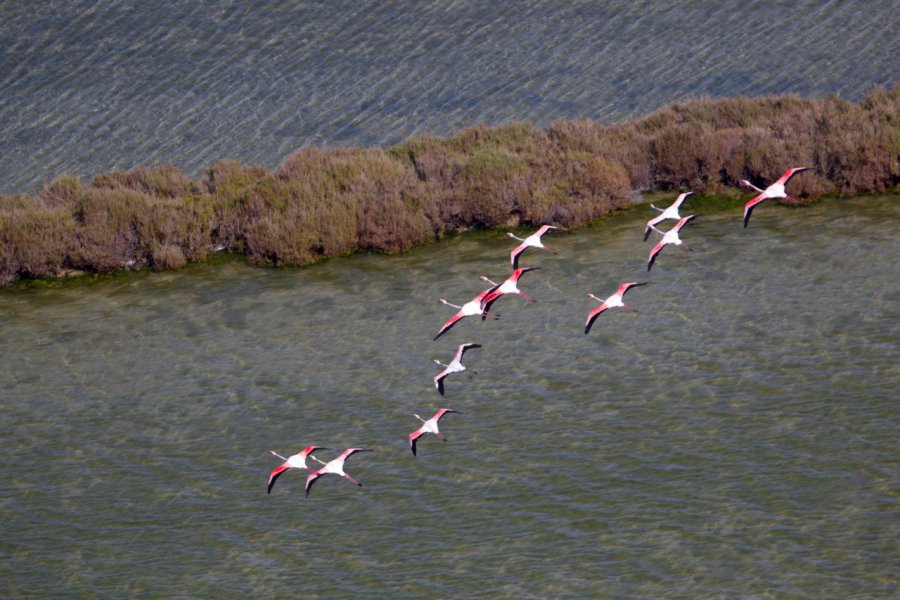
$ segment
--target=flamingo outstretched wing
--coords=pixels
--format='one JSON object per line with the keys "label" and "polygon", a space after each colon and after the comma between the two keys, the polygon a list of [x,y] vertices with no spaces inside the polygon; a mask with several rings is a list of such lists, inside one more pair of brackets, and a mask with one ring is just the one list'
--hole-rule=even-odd
{"label": "flamingo outstretched wing", "polygon": [[604,303],[592,310],[589,314],[586,320],[584,333],[587,335],[589,332],[594,322],[598,316],[609,308],[604,301]]}

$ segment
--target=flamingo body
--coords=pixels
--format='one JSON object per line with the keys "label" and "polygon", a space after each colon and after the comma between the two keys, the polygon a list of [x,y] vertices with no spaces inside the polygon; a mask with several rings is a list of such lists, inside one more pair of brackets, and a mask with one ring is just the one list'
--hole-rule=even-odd
{"label": "flamingo body", "polygon": [[269,495],[277,479],[286,471],[292,468],[309,470],[306,464],[307,457],[317,450],[326,450],[327,448],[315,446],[307,446],[304,450],[287,458],[284,457],[272,450],[269,452],[285,461],[285,462],[274,469],[271,473],[268,481],[267,492]]}
{"label": "flamingo body", "polygon": [[462,372],[467,370],[465,366],[461,364],[461,359],[466,351],[473,348],[480,348],[481,344],[471,343],[459,344],[456,354],[452,361],[446,365],[435,360],[436,363],[446,368],[433,378],[434,385],[441,395],[444,395],[444,379],[452,373]]}
{"label": "flamingo body", "polygon": [[[620,285],[617,289],[614,294],[602,301],[601,305],[592,310],[586,318],[584,334],[588,334],[593,324],[597,317],[608,309],[620,307],[632,312],[638,312],[637,310],[629,306],[623,302],[623,295],[633,287],[646,285],[646,283],[628,282]],[[589,297],[599,300],[595,295],[589,293]]]}
{"label": "flamingo body", "polygon": [[424,420],[418,414],[413,414],[416,418],[422,421],[423,425],[415,431],[409,434],[410,449],[415,457],[416,453],[416,445],[419,438],[428,433],[432,433],[446,443],[446,437],[439,431],[438,422],[446,413],[456,413],[460,414],[459,412],[449,408],[441,408],[430,419]]}
{"label": "flamingo body", "polygon": [[[664,236],[662,240],[655,245],[651,251],[648,260],[647,270],[649,271],[654,263],[657,256],[666,245],[671,244],[680,247],[683,243],[679,236],[679,231],[690,221],[696,217],[696,215],[690,215],[680,219],[676,225],[670,230],[664,233],[654,227],[651,228]],[[685,246],[686,249],[693,250],[686,246]]]}
{"label": "flamingo body", "polygon": [[[477,315],[482,313],[482,302],[484,298],[493,288],[488,288],[480,293],[470,301],[461,306],[454,305],[441,298],[440,301],[444,304],[458,308],[458,312],[443,325],[433,339],[436,340],[445,333],[457,323],[465,317]],[[494,286],[498,285],[482,275],[481,279],[490,283]]]}
{"label": "flamingo body", "polygon": [[[654,226],[667,219],[680,220],[681,218],[679,210],[685,199],[689,195],[693,194],[695,192],[687,192],[679,195],[674,203],[664,210],[660,209],[661,214],[647,222],[645,228],[643,241],[647,240]],[[656,208],[651,203],[651,207]]]}
{"label": "flamingo body", "polygon": [[308,475],[306,485],[305,491],[307,498],[314,483],[321,477],[328,474],[338,475],[344,478],[360,487],[363,485],[344,472],[343,467],[345,460],[356,453],[363,452],[372,452],[368,449],[358,448],[348,448],[336,458],[330,461],[320,468]]}
{"label": "flamingo body", "polygon": [[511,263],[514,269],[518,267],[518,261],[520,256],[526,249],[531,247],[541,249],[553,253],[553,251],[546,248],[541,241],[541,236],[551,229],[557,229],[557,227],[549,225],[543,225],[533,234],[524,238],[519,238],[511,233],[506,234],[512,238],[523,242],[510,252]]}
{"label": "flamingo body", "polygon": [[760,193],[745,204],[743,217],[744,227],[748,226],[751,213],[754,207],[767,199],[774,198],[783,198],[794,204],[798,204],[798,202],[787,194],[785,187],[788,181],[796,174],[803,171],[812,169],[807,167],[792,168],[787,171],[777,180],[763,191],[746,180],[741,180],[741,183],[755,190]]}
{"label": "flamingo body", "polygon": [[501,296],[507,294],[516,294],[532,302],[538,302],[534,298],[520,291],[517,286],[517,282],[522,275],[530,271],[539,269],[539,267],[530,267],[526,268],[516,268],[510,277],[509,277],[501,284],[492,288],[482,301],[482,321],[486,318],[489,310],[492,303]]}

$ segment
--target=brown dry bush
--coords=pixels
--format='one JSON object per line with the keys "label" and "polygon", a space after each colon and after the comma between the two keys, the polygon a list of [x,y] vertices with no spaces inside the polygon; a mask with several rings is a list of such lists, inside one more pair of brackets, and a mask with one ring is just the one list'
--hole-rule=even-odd
{"label": "brown dry bush", "polygon": [[471,127],[449,137],[418,136],[388,150],[344,148],[302,149],[289,156],[276,172],[223,159],[207,169],[201,179],[193,182],[172,165],[103,174],[87,185],[65,174],[33,196],[0,196],[0,286],[22,277],[44,277],[70,268],[104,272],[130,264],[168,270],[203,258],[219,243],[256,261],[271,264],[300,264],[361,249],[398,252],[448,232],[477,227],[535,226],[546,222],[575,227],[630,203],[632,190],[692,190],[720,194],[743,193],[738,181],[745,178],[760,186],[770,183],[791,166],[810,166],[816,170],[790,182],[794,197],[813,197],[827,192],[855,193],[900,188],[900,84],[888,89],[877,89],[858,103],[832,97],[816,101],[795,96],[721,99],[699,98],[680,102],[639,119],[613,125],[584,120],[557,122],[542,130],[526,123]]}
{"label": "brown dry bush", "polygon": [[9,285],[20,277],[29,278],[39,278],[58,274],[63,267],[74,229],[67,210],[61,208],[25,207],[23,202],[4,197],[0,201],[3,207],[0,211],[0,285]]}
{"label": "brown dry bush", "polygon": [[98,176],[92,181],[92,186],[100,188],[130,190],[153,196],[173,198],[181,197],[190,194],[195,184],[185,175],[170,163],[162,166],[149,168],[143,166],[127,172],[116,171]]}

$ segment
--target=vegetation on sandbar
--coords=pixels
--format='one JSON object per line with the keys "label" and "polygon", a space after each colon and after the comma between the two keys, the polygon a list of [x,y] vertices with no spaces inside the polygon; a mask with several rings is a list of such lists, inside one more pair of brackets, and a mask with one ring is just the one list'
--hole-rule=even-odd
{"label": "vegetation on sandbar", "polygon": [[473,127],[446,138],[420,135],[392,148],[303,148],[288,157],[276,171],[225,160],[210,166],[199,180],[192,180],[171,165],[102,174],[87,184],[65,174],[35,195],[0,195],[0,285],[8,286],[20,278],[39,278],[77,271],[104,272],[129,266],[168,269],[199,261],[221,247],[265,265],[298,265],[363,249],[398,252],[457,230],[549,224],[577,227],[633,202],[633,191],[701,191],[706,194],[748,195],[736,186],[741,178],[761,185],[777,179],[789,166],[812,166],[815,171],[791,181],[792,196],[802,198],[900,189],[900,85],[888,89],[877,89],[855,104],[832,96],[818,101],[795,96],[694,100],[675,104],[643,118],[612,125],[587,120],[561,121],[542,129],[525,123]]}

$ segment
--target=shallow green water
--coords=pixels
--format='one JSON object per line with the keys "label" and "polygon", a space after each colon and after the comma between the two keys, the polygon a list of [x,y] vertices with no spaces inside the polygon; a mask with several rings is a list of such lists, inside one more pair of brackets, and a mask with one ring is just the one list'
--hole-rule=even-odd
{"label": "shallow green water", "polygon": [[[502,297],[495,305],[500,321],[465,320],[435,343],[430,338],[454,311],[436,301],[466,302],[483,288],[477,276],[506,277],[511,240],[500,233],[468,234],[397,256],[359,255],[303,269],[263,270],[236,261],[178,271],[44,285],[0,293],[0,408],[2,415],[0,574],[7,596],[314,597],[888,597],[896,594],[898,558],[898,389],[900,385],[900,252],[897,197],[830,200],[800,210],[763,204],[743,230],[739,209],[703,214],[682,236],[695,252],[666,248],[648,275],[642,229],[650,210],[641,206],[590,229],[546,235],[544,242],[559,254],[526,253],[522,264],[542,266],[519,285],[540,303]],[[346,470],[365,485],[358,489],[335,477],[322,479],[305,500],[302,473],[289,471],[266,496],[267,473],[280,462],[266,452],[294,453],[307,444],[374,449],[347,461]],[[600,317],[588,337],[582,331],[591,292],[604,298],[626,280],[650,281],[625,298],[640,314],[612,310]],[[426,437],[413,459],[406,438],[424,416],[442,405],[465,412],[440,421],[449,443]],[[451,375],[442,400],[430,380],[461,342],[482,343],[464,361],[478,376]]]}

